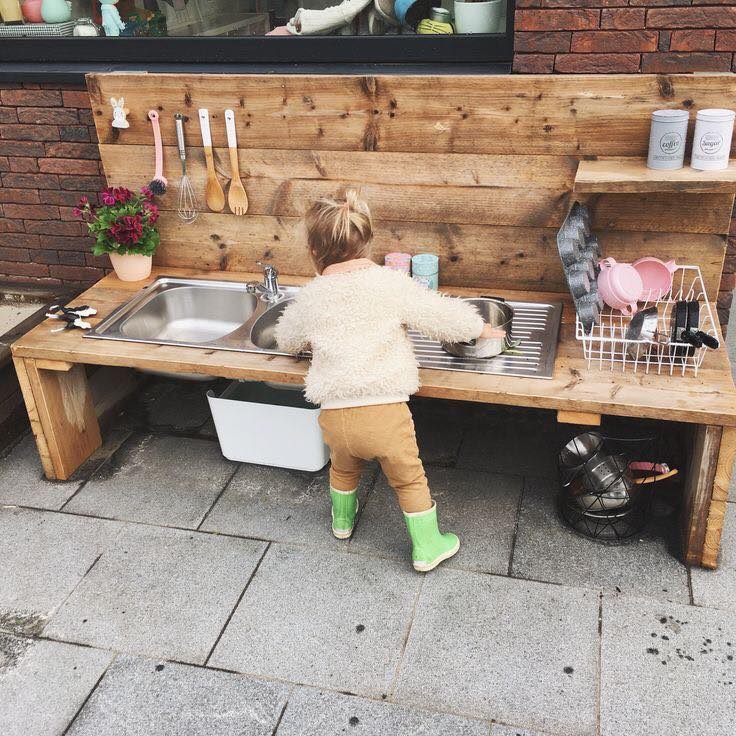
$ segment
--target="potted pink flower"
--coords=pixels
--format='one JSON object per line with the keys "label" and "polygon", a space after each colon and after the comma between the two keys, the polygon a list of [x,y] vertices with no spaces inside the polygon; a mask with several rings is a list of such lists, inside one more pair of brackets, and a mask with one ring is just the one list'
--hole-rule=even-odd
{"label": "potted pink flower", "polygon": [[145,187],[135,194],[125,187],[104,189],[100,195],[102,205],[94,206],[84,196],[73,213],[86,223],[89,233],[96,239],[91,252],[96,256],[108,254],[118,278],[124,281],[136,281],[144,279],[150,275],[153,255],[160,241],[155,225],[159,215],[157,206],[152,203],[153,193]]}

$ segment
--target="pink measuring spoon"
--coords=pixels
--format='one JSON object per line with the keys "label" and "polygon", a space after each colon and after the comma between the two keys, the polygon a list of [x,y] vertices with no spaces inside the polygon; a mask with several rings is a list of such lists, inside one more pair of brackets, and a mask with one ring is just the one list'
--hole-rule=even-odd
{"label": "pink measuring spoon", "polygon": [[154,138],[155,150],[155,171],[154,176],[149,185],[150,190],[156,195],[161,195],[165,194],[168,184],[167,180],[163,175],[163,153],[161,135],[159,121],[159,113],[155,110],[149,110],[148,115],[152,125]]}

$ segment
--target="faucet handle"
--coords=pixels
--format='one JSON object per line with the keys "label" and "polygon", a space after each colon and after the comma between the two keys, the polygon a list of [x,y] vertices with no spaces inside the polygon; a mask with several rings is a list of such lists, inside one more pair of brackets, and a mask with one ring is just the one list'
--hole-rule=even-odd
{"label": "faucet handle", "polygon": [[278,275],[278,271],[275,266],[267,263],[264,263],[260,261],[256,261],[257,265],[261,266],[265,272],[271,272],[275,275]]}

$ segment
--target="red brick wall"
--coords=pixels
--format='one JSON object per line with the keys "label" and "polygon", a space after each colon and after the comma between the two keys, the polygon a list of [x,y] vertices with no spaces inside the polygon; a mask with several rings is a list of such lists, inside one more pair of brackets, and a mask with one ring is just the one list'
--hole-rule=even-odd
{"label": "red brick wall", "polygon": [[736,2],[732,0],[516,0],[514,71],[522,73],[673,73],[707,71],[736,71]]}
{"label": "red brick wall", "polygon": [[82,88],[27,84],[1,84],[0,89],[0,236],[0,281],[53,286],[86,284],[98,280],[109,266],[109,258],[94,258],[90,252],[90,242],[81,223],[73,216],[72,211],[82,194],[94,195],[104,184],[95,131],[86,91]]}

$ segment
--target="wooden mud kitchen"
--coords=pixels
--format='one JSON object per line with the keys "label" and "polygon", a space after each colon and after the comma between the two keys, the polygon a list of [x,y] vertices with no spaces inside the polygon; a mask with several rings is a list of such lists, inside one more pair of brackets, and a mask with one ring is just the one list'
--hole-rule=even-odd
{"label": "wooden mud kitchen", "polygon": [[[685,423],[691,429],[682,518],[683,558],[689,564],[716,568],[729,483],[736,449],[736,394],[726,350],[707,350],[696,371],[604,363],[604,351],[582,340],[557,249],[557,233],[575,200],[586,206],[604,255],[627,264],[645,255],[698,266],[704,292],[716,300],[736,190],[736,167],[719,172],[657,171],[645,168],[652,110],[673,108],[695,110],[728,106],[736,97],[736,76],[727,74],[671,76],[279,76],[114,73],[89,75],[87,81],[108,185],[141,188],[152,179],[154,154],[149,109],[159,114],[168,192],[159,198],[161,242],[149,282],[126,283],[109,274],[75,301],[98,309],[93,326],[161,275],[241,282],[259,278],[257,260],[276,265],[283,284],[301,284],[313,274],[297,229],[308,201],[357,185],[372,207],[376,233],[374,255],[379,262],[390,251],[433,252],[440,256],[440,289],[454,295],[495,294],[512,301],[564,304],[552,378],[547,379],[423,368],[421,396],[556,410],[560,422],[596,426],[604,414]],[[67,479],[100,446],[99,409],[135,385],[131,369],[293,383],[302,382],[307,362],[287,356],[86,338],[80,330],[58,330],[59,323],[48,319],[13,345],[13,356],[47,478]],[[230,175],[224,110],[235,110],[239,166],[248,201],[246,216],[208,211],[203,204],[207,171],[197,117],[199,108],[209,109],[216,169],[223,183]],[[193,223],[177,218],[180,168],[174,114],[186,115],[187,168],[202,211]],[[124,98],[130,128],[113,128],[111,98]]]}

